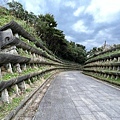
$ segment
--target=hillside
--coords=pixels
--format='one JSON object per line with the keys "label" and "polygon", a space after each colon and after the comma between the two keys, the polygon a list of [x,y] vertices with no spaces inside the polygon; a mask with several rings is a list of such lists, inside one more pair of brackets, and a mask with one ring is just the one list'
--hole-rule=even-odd
{"label": "hillside", "polygon": [[4,8],[0,8],[1,9],[0,26],[4,25],[4,24],[8,23],[12,20],[16,21],[19,24],[28,32],[34,36],[38,40],[50,50],[57,56],[62,59],[64,59],[68,61],[72,61],[77,63],[84,64],[84,63],[86,59],[86,50],[85,46],[81,45],[71,41],[69,43],[69,41],[65,39],[65,35],[63,31],[58,29],[57,26],[57,21],[55,21],[55,19],[53,15],[49,14],[44,15],[40,14],[41,15],[35,15],[35,14],[31,12],[29,13],[28,11],[24,10],[22,5],[20,3],[16,2],[11,2],[13,3],[8,3],[9,7],[9,10],[8,10]]}
{"label": "hillside", "polygon": [[[23,9],[23,7],[20,3],[12,1],[14,2],[9,4],[9,9],[4,8],[0,6],[0,39],[1,37],[0,46],[0,119],[5,117],[10,119],[16,114],[13,109],[21,109],[19,104],[25,105],[27,101],[27,97],[30,98],[34,92],[38,90],[41,86],[45,84],[49,78],[53,76],[59,72],[69,70],[76,70],[80,71],[83,70],[83,73],[114,84],[120,86],[120,45],[117,45],[109,49],[104,51],[105,50],[101,49],[96,52],[94,48],[93,51],[88,52],[89,57],[87,60],[87,55],[85,46],[76,43],[71,41],[71,42],[67,41],[64,34],[62,30],[57,29],[57,23],[54,18],[54,16],[50,14],[42,15],[37,16]],[[84,64],[84,69],[82,68]],[[14,8],[17,7],[17,9]]]}
{"label": "hillside", "polygon": [[0,92],[0,119],[2,119],[6,117],[5,119],[10,119],[21,109],[32,96],[38,90],[47,82],[48,78],[49,78],[53,76],[57,73],[61,71],[70,70],[81,70],[81,65],[75,63],[62,60],[57,57],[49,50],[44,45],[42,41],[36,33],[36,32],[33,26],[25,21],[15,17],[10,13],[7,9],[0,7],[0,40]]}

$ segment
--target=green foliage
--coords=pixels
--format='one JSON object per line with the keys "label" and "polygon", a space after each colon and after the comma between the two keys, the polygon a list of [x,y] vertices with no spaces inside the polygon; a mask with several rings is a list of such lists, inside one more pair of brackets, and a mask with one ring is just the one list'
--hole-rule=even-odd
{"label": "green foliage", "polygon": [[18,96],[20,97],[17,97],[13,99],[11,104],[9,104],[5,103],[0,105],[0,119],[1,119],[6,115],[12,110],[17,107],[23,98],[23,96]]}
{"label": "green foliage", "polygon": [[8,79],[16,78],[18,75],[18,73],[10,74],[12,73],[7,73],[6,75],[2,76],[2,80],[10,80]]}
{"label": "green foliage", "polygon": [[96,60],[102,58],[109,57],[113,55],[118,54],[120,53],[120,49],[116,49],[118,50],[107,52],[106,52],[102,54],[96,56],[87,60],[87,61]]}
{"label": "green foliage", "polygon": [[91,76],[96,78],[110,83],[115,84],[119,86],[120,84],[120,78],[117,78],[116,80],[110,77],[106,78],[102,76],[95,75],[94,73],[87,72],[83,72],[83,73]]}
{"label": "green foliage", "polygon": [[18,77],[22,75],[28,74],[40,71],[46,68],[43,66],[42,67],[36,68],[27,68],[26,70],[22,71],[22,73],[21,74],[14,72],[13,74],[9,73],[6,73],[6,74],[2,76],[2,79],[3,81],[12,79]]}
{"label": "green foliage", "polygon": [[[62,58],[68,60],[83,64],[85,62],[86,58],[86,53],[85,46],[79,45],[81,44],[75,44],[73,41],[73,43],[66,40],[63,31],[60,30],[55,27],[57,27],[57,23],[54,18],[54,16],[50,14],[43,15],[41,14],[37,16],[33,14],[35,13],[30,12],[30,14],[28,11],[24,10],[23,5],[22,6],[19,2],[13,1],[8,3],[9,7],[9,10],[6,10],[11,14],[7,14],[7,12],[4,13],[8,15],[7,17],[0,18],[0,26],[1,26],[9,22],[9,21],[14,19],[19,24],[27,31],[36,38],[42,43],[57,56]],[[31,42],[30,44],[33,46],[33,45]],[[3,11],[2,13],[4,14]],[[42,42],[41,40],[42,38]],[[24,39],[23,41],[25,41]],[[12,17],[14,18],[11,18]]]}
{"label": "green foliage", "polygon": [[31,92],[32,91],[29,87],[28,89],[27,87],[26,92]]}

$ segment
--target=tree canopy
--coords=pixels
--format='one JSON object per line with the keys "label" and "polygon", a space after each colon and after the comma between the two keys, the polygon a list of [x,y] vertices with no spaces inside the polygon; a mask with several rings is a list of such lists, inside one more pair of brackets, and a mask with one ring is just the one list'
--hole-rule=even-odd
{"label": "tree canopy", "polygon": [[43,15],[43,14],[36,15],[32,12],[29,13],[27,10],[24,10],[23,5],[22,6],[19,2],[13,1],[8,3],[9,6],[9,10],[11,14],[20,19],[25,21],[33,27],[34,27],[35,30],[37,34],[42,40],[45,44],[47,48],[51,50],[57,56],[67,60],[76,62],[82,64],[85,62],[86,58],[86,53],[85,46],[81,45],[71,41],[72,42],[70,42],[65,39],[65,35],[61,29],[60,31],[57,27],[57,22],[55,20],[54,16],[51,14],[47,14]]}

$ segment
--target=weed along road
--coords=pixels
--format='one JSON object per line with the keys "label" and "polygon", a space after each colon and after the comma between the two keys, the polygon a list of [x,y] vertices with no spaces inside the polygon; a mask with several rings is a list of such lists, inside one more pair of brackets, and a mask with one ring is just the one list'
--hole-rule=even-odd
{"label": "weed along road", "polygon": [[120,91],[119,89],[105,83],[99,81],[95,79],[82,74],[78,71],[70,71],[68,72],[63,72],[57,75],[53,81],[52,82],[41,102],[35,115],[32,120],[120,120]]}

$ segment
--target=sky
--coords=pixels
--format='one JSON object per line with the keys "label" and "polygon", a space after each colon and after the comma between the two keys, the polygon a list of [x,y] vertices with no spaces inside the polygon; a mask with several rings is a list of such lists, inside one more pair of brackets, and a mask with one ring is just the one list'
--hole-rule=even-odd
{"label": "sky", "polygon": [[[37,15],[40,14],[44,14],[49,13],[54,15],[54,17],[58,24],[57,28],[63,31],[64,31],[65,37],[68,41],[72,41],[85,46],[88,51],[94,47],[99,47],[103,45],[105,41],[106,41],[108,45],[116,44],[120,44],[120,0],[14,0],[21,3],[27,11],[32,12]],[[11,1],[13,0],[8,0]]]}

